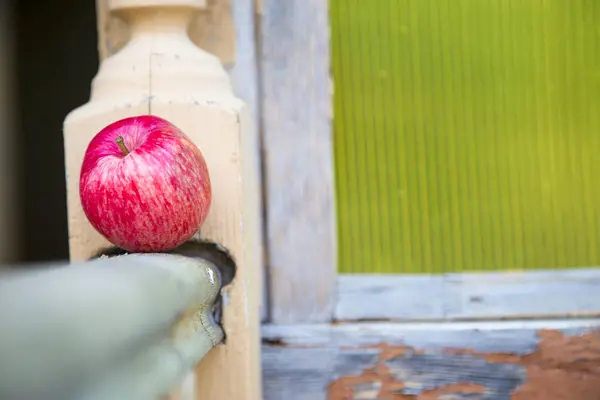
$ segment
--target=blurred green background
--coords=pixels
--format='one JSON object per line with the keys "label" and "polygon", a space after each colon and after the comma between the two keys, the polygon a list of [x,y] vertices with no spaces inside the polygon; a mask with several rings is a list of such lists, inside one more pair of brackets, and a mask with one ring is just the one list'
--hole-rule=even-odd
{"label": "blurred green background", "polygon": [[600,6],[597,0],[331,0],[332,71],[335,82],[335,148],[339,230],[339,271],[345,273],[418,273],[579,267],[600,265],[600,64]]}

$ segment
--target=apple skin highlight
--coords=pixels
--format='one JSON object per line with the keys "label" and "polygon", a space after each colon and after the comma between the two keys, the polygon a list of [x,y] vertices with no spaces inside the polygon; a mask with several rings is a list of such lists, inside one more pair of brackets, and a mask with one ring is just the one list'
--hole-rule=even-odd
{"label": "apple skin highlight", "polygon": [[210,177],[204,157],[196,145],[179,129],[167,120],[151,115],[142,115],[119,120],[105,127],[90,142],[84,156],[80,177],[80,197],[83,210],[91,225],[111,243],[129,252],[156,252],[167,251],[182,244],[197,232],[209,213],[212,197]]}

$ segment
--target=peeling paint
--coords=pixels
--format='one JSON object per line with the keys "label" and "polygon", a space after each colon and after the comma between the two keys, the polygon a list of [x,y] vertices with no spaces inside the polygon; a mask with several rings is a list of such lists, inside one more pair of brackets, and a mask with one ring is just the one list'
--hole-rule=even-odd
{"label": "peeling paint", "polygon": [[[396,345],[392,345],[385,343],[379,343],[381,344],[359,346],[358,348],[367,349],[380,349],[379,360],[384,361],[392,359],[398,357],[402,357],[407,355],[416,354],[423,354],[423,351],[414,349],[413,347],[407,346]],[[341,347],[341,349],[353,349],[353,347],[344,346],[346,347]]]}
{"label": "peeling paint", "polygon": [[[567,336],[558,331],[542,330],[537,332],[540,340],[536,349],[529,354],[497,353],[481,353],[469,348],[449,348],[436,351],[432,350],[382,344],[360,347],[379,350],[371,365],[360,373],[348,373],[333,381],[328,388],[328,400],[358,400],[362,399],[403,400],[505,400],[587,400],[600,399],[600,332],[592,332],[577,336]],[[352,352],[353,348],[344,347],[342,351]],[[356,355],[351,355],[346,358],[350,363]]]}
{"label": "peeling paint", "polygon": [[[399,381],[395,379],[390,369],[384,365],[377,365],[371,369],[365,370],[362,375],[353,377],[344,377],[334,382],[329,389],[328,400],[357,400],[361,399],[398,400],[444,400],[444,395],[452,395],[451,400],[474,399],[479,399],[485,393],[486,387],[480,384],[475,384],[467,382],[461,382],[442,386],[438,388],[425,390],[418,394],[404,394],[403,392],[410,386],[410,382]],[[481,395],[477,397],[473,397],[473,395]]]}
{"label": "peeling paint", "polygon": [[511,396],[511,400],[585,400],[600,399],[600,332],[594,332],[578,336],[566,336],[559,331],[547,330],[538,331],[540,342],[535,352],[522,356],[517,356],[509,354],[473,354],[485,359],[489,362],[513,363],[521,365],[527,370],[527,381]]}

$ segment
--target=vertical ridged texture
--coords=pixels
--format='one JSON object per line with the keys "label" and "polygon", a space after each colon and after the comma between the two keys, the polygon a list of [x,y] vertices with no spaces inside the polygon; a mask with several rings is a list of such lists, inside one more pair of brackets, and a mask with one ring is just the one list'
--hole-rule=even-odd
{"label": "vertical ridged texture", "polygon": [[340,273],[429,273],[482,270],[517,270],[600,265],[600,2],[593,0],[375,0],[366,2],[355,0],[330,0],[333,76],[335,83],[335,143]]}

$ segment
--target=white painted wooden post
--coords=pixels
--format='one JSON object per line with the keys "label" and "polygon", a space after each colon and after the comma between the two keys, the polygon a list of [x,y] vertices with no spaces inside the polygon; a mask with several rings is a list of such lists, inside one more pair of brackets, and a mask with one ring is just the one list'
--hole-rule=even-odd
{"label": "white painted wooden post", "polygon": [[226,344],[213,349],[196,369],[196,389],[193,398],[207,400],[216,399],[256,400],[261,399],[259,314],[260,296],[259,266],[261,249],[256,246],[259,229],[260,210],[258,206],[257,157],[255,131],[249,128],[249,115],[243,102],[234,96],[229,79],[218,58],[195,46],[187,35],[187,27],[196,12],[206,6],[202,0],[108,0],[108,8],[128,23],[131,32],[128,43],[119,51],[104,60],[93,82],[90,101],[67,116],[64,127],[67,180],[70,250],[72,261],[85,259],[106,242],[91,226],[85,218],[79,201],[78,180],[82,157],[89,141],[101,128],[120,118],[141,114],[154,114],[172,121],[194,140],[206,157],[213,184],[213,204],[207,220],[201,231],[202,236],[221,243],[232,252],[238,266],[236,278],[227,290],[224,314],[224,327],[227,339]]}
{"label": "white painted wooden post", "polygon": [[[254,0],[212,0],[207,4],[207,8],[193,18],[188,34],[192,41],[201,48],[218,56],[226,69],[231,80],[234,93],[244,101],[251,115],[250,132],[245,136],[255,140],[254,147],[260,152],[259,120],[260,116],[259,98],[255,11]],[[117,52],[127,41],[129,29],[125,23],[116,16],[109,13],[108,0],[97,0],[98,45],[101,60]],[[263,254],[257,254],[257,261],[261,266],[261,292],[263,297],[261,308],[261,322],[267,318],[267,289]],[[262,218],[257,227],[257,234],[253,236],[256,248],[264,248],[262,232],[263,233]],[[254,170],[257,187],[261,187],[260,160],[257,158]],[[255,194],[258,207],[262,207],[262,192],[256,189]]]}

